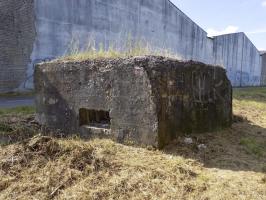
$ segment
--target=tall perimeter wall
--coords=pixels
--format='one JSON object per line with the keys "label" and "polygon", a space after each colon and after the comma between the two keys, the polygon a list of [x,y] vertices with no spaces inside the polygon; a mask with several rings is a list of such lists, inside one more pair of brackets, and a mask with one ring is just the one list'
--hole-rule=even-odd
{"label": "tall perimeter wall", "polygon": [[[167,49],[178,55],[180,59],[200,61],[209,64],[217,64],[222,65],[227,69],[230,79],[235,86],[246,85],[259,85],[260,76],[257,72],[261,70],[261,59],[257,50],[244,34],[238,34],[208,38],[207,33],[168,0],[64,0],[29,0],[25,1],[5,0],[0,0],[0,45],[5,48],[0,48],[0,68],[1,72],[0,81],[0,92],[6,92],[11,90],[33,88],[32,79],[34,64],[64,55],[70,47],[72,41],[78,41],[81,46],[86,47],[89,41],[94,40],[96,45],[103,44],[107,47],[110,43],[116,44],[118,48],[123,48],[130,36],[134,41],[145,41],[155,48]],[[240,80],[238,73],[245,73]],[[9,15],[13,16],[3,22]],[[237,41],[231,44],[231,40]],[[21,55],[21,59],[16,55]],[[18,57],[19,61],[15,61]]]}
{"label": "tall perimeter wall", "polygon": [[261,80],[261,85],[266,86],[266,52],[264,52],[264,54],[263,52],[261,56],[262,58],[262,65]]}
{"label": "tall perimeter wall", "polygon": [[228,76],[231,81],[232,85],[237,86],[256,86],[261,84],[261,72],[262,66],[261,61],[261,57],[260,53],[244,33],[237,33],[233,34],[230,34],[218,36],[213,39],[214,42],[213,51],[215,65],[216,64],[223,66],[227,69]]}
{"label": "tall perimeter wall", "polygon": [[30,58],[33,51],[33,47],[35,39],[34,15],[33,0],[22,1],[20,0],[0,0],[0,92],[8,92],[16,89],[21,86],[22,88],[26,87],[22,84],[25,83],[27,79],[27,73],[28,66],[31,62]]}

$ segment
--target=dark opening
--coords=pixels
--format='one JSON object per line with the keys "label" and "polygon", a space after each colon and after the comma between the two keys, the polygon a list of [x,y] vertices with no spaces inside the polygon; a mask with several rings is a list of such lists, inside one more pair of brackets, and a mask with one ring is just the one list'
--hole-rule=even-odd
{"label": "dark opening", "polygon": [[101,111],[87,109],[83,108],[82,107],[79,111],[79,120],[80,126],[90,126],[102,128],[110,128],[110,116],[108,111],[99,110]]}

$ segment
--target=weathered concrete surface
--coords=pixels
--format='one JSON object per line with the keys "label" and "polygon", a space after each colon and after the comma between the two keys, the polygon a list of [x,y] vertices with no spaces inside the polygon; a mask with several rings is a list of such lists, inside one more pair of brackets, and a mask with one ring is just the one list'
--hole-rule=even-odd
{"label": "weathered concrete surface", "polygon": [[[109,126],[102,126],[102,131],[97,126],[97,135],[109,137],[124,143],[132,142],[139,144],[151,145],[162,147],[177,136],[181,134],[210,131],[231,126],[232,118],[232,91],[230,83],[223,68],[192,62],[182,62],[161,57],[135,57],[135,58],[107,60],[90,60],[82,62],[54,62],[37,65],[35,72],[35,85],[37,94],[36,101],[38,121],[50,128],[60,129],[67,133],[73,133],[80,132],[86,135],[81,119],[80,109],[86,109],[101,112],[105,119],[110,118],[110,131],[106,131]],[[93,127],[94,125],[86,124],[86,126]],[[90,129],[87,134],[94,132]]]}
{"label": "weathered concrete surface", "polygon": [[226,68],[228,76],[233,86],[259,86],[261,83],[261,58],[260,53],[257,49],[247,37],[244,33],[233,33],[235,34],[230,34],[214,37],[214,49],[213,53],[214,53],[215,64],[223,66]]}
{"label": "weathered concrete surface", "polygon": [[266,52],[265,52],[261,55],[262,59],[262,65],[261,80],[261,85],[266,86]]}
{"label": "weathered concrete surface", "polygon": [[207,37],[207,33],[193,22],[192,20],[179,10],[168,0],[117,0],[113,1],[99,0],[35,0],[36,27],[37,35],[34,50],[31,57],[33,64],[45,60],[54,58],[65,54],[69,48],[70,43],[73,39],[79,41],[81,49],[87,47],[89,40],[95,40],[97,48],[101,43],[107,48],[110,43],[115,44],[116,47],[122,49],[126,47],[129,38],[135,41],[143,41],[149,43],[153,48],[168,49],[175,53],[181,58],[187,60],[194,60],[206,63],[212,63],[212,43]]}
{"label": "weathered concrete surface", "polygon": [[[0,14],[5,19],[7,15],[22,16],[20,17],[12,17],[8,20],[1,21],[0,30],[6,26],[14,28],[4,30],[3,37],[0,36],[0,45],[7,46],[9,50],[0,48],[0,61],[5,60],[0,63],[0,69],[4,69],[0,77],[2,91],[11,91],[19,88],[22,89],[33,88],[33,82],[32,77],[34,69],[34,64],[50,60],[65,54],[70,47],[71,40],[78,41],[81,49],[86,48],[90,40],[94,40],[98,48],[101,43],[107,48],[110,44],[115,44],[116,48],[123,49],[126,45],[129,38],[135,41],[144,41],[150,45],[154,49],[166,49],[177,55],[181,60],[192,60],[210,64],[220,65],[227,69],[229,78],[232,82],[234,86],[259,85],[261,67],[257,49],[254,46],[243,34],[237,34],[229,36],[220,36],[213,39],[207,37],[207,33],[168,0],[48,0],[29,0],[25,1],[5,0],[0,0],[1,13],[7,10],[11,11],[4,14]],[[23,58],[13,59],[23,52]],[[34,42],[34,48],[32,49],[32,42]],[[33,20],[35,25],[35,30],[33,26]],[[21,46],[16,44],[21,42]],[[36,31],[36,38],[34,34]]]}
{"label": "weathered concrete surface", "polygon": [[30,62],[30,56],[33,50],[33,46],[35,39],[33,0],[22,1],[12,0],[0,0],[0,93],[12,91],[21,87],[25,87],[23,84],[27,78],[26,74],[27,68]]}

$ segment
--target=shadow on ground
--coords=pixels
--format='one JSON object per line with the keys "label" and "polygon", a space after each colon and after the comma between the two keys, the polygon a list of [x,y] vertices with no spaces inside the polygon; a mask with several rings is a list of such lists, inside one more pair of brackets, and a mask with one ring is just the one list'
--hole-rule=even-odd
{"label": "shadow on ground", "polygon": [[[211,168],[215,168],[236,171],[250,171],[266,173],[266,129],[262,127],[252,124],[253,123],[239,117],[235,117],[236,121],[232,126],[232,128],[222,131],[202,134],[196,134],[178,138],[175,142],[164,149],[165,153],[177,156],[181,156],[188,159],[193,159],[198,161],[203,164],[204,167]],[[186,137],[194,139],[192,144],[186,144],[184,140]]]}

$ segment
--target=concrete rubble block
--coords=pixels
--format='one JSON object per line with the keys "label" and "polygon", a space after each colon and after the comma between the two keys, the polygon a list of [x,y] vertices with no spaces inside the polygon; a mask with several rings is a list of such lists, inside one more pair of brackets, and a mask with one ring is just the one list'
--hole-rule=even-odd
{"label": "concrete rubble block", "polygon": [[65,61],[55,61],[37,65],[35,72],[35,86],[37,94],[36,100],[37,108],[37,117],[40,123],[50,128],[59,129],[68,134],[80,133],[83,137],[90,138],[95,136],[111,138],[119,142],[127,144],[149,145],[161,148],[182,134],[199,133],[230,127],[232,122],[232,87],[223,68],[192,61],[186,62],[163,57],[151,56],[144,56],[121,59],[98,59],[79,62]]}

